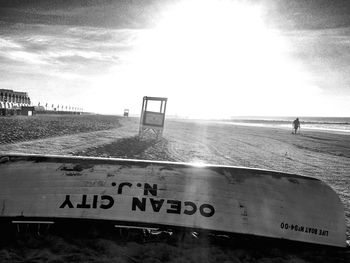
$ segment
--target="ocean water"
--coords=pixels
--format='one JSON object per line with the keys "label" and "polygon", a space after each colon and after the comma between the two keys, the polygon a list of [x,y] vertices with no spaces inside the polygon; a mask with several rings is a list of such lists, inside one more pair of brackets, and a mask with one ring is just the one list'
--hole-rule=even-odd
{"label": "ocean water", "polygon": [[[310,130],[314,130],[331,132],[338,133],[350,134],[350,117],[299,117],[301,129]],[[297,117],[232,117],[229,121],[234,124],[239,125],[253,126],[270,127],[280,128],[287,129],[292,129],[292,122]]]}

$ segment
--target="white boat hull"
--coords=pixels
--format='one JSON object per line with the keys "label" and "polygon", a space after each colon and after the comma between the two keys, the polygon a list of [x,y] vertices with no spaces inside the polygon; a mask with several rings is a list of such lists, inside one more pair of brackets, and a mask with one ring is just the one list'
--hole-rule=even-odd
{"label": "white boat hull", "polygon": [[159,225],[190,228],[231,233],[245,234],[342,247],[346,247],[345,222],[344,209],[336,193],[325,183],[314,178],[262,170],[223,166],[197,166],[176,163],[94,158],[46,156],[27,156],[14,155],[2,157],[0,165],[0,218],[98,219],[125,222],[132,224]]}

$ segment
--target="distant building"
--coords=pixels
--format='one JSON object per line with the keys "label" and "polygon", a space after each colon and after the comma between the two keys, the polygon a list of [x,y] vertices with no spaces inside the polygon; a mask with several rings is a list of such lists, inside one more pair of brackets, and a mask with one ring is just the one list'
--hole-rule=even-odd
{"label": "distant building", "polygon": [[31,104],[30,98],[26,92],[21,92],[5,89],[0,89],[0,115],[8,115],[21,114],[21,108],[30,106]]}
{"label": "distant building", "polygon": [[8,109],[19,108],[22,106],[30,106],[31,104],[30,97],[29,99],[28,93],[24,92],[20,92],[11,90],[4,89],[0,89],[0,108],[4,108]]}

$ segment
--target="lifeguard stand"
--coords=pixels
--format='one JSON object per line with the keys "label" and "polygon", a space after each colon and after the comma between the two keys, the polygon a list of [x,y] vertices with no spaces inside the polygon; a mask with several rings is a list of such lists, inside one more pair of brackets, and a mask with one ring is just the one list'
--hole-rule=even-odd
{"label": "lifeguard stand", "polygon": [[125,117],[129,117],[129,109],[124,109],[124,113],[123,116]]}
{"label": "lifeguard stand", "polygon": [[[141,137],[147,132],[152,132],[156,135],[157,139],[163,132],[165,117],[167,98],[159,97],[150,97],[144,96],[143,99],[141,115],[140,119],[139,136],[140,137]],[[149,101],[153,101],[157,103],[158,101],[159,105],[159,111],[149,111],[147,110],[148,104]]]}

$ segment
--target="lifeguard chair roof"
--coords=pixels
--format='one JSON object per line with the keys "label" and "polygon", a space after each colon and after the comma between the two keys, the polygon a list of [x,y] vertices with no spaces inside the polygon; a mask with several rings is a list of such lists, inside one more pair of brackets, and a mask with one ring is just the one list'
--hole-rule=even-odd
{"label": "lifeguard chair roof", "polygon": [[154,97],[144,96],[143,99],[151,100],[166,101],[167,101],[167,98],[163,97]]}

